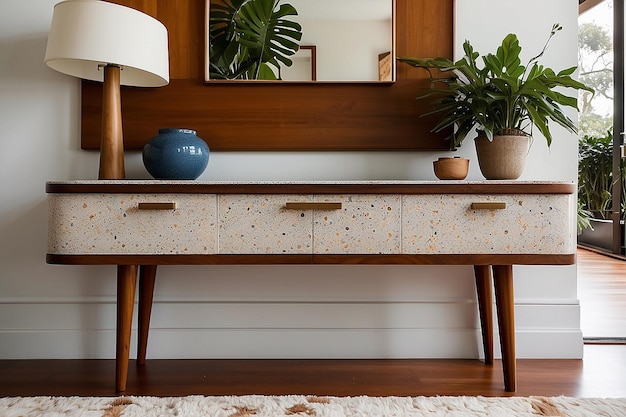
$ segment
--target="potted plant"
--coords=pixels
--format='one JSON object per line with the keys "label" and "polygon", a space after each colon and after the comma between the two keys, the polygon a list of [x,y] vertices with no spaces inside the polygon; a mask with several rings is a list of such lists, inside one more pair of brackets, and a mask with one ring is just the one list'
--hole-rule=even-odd
{"label": "potted plant", "polygon": [[[612,190],[616,180],[613,176],[613,133],[609,129],[603,137],[585,135],[579,139],[578,192],[578,199],[579,215],[583,209],[583,216],[579,216],[579,230],[578,243],[603,248],[612,251],[613,229],[612,213],[613,195]],[[620,204],[620,218],[623,220],[626,191],[626,183],[622,180],[622,200]],[[620,168],[622,179],[626,171],[626,160],[621,160]],[[580,223],[581,219],[585,223]]]}
{"label": "potted plant", "polygon": [[299,49],[298,41],[302,39],[302,28],[300,24],[287,18],[297,15],[297,11],[291,4],[279,4],[280,0],[223,0],[219,2],[211,3],[209,13],[209,75],[211,79],[280,80],[281,65],[292,66],[292,61],[289,57],[295,54]]}
{"label": "potted plant", "polygon": [[[455,62],[447,58],[422,58],[400,57],[399,61],[415,67],[428,69],[432,86],[422,97],[436,96],[438,100],[433,110],[426,114],[441,114],[441,118],[432,131],[448,131],[451,150],[457,148],[472,130],[476,129],[478,136],[475,141],[480,169],[486,179],[516,179],[521,175],[533,132],[536,127],[546,139],[549,147],[553,139],[548,122],[552,120],[574,134],[578,131],[576,125],[563,111],[562,106],[577,108],[577,99],[560,92],[561,88],[581,89],[593,92],[590,88],[572,78],[576,66],[558,72],[539,64],[539,60],[545,53],[552,37],[563,28],[555,23],[542,50],[525,65],[521,65],[520,54],[522,49],[515,34],[507,34],[495,54],[480,55],[467,40],[463,43],[464,56]],[[435,75],[432,70],[440,70]]]}

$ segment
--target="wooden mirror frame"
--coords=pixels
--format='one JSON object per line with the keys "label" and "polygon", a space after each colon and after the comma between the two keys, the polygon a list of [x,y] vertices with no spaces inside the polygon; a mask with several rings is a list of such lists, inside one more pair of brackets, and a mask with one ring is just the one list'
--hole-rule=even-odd
{"label": "wooden mirror frame", "polygon": [[[204,79],[204,35],[205,13],[203,1],[181,0],[113,0],[113,2],[136,8],[162,21],[169,30],[171,84],[161,88],[122,88],[123,129],[126,150],[138,150],[163,127],[184,127],[196,130],[213,151],[416,151],[447,150],[448,146],[441,136],[430,132],[435,120],[420,117],[427,109],[424,103],[415,100],[419,89],[429,87],[427,73],[405,65],[397,65],[396,83],[390,84],[378,83],[366,84],[332,83],[235,85],[231,84],[205,84]],[[397,0],[396,44],[397,56],[453,56],[453,0]],[[98,149],[100,141],[102,84],[82,81],[81,148]]]}

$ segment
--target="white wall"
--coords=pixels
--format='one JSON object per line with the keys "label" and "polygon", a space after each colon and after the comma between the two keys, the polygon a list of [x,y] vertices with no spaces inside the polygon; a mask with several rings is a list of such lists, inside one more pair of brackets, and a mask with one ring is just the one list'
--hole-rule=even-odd
{"label": "white wall", "polygon": [[[185,266],[160,268],[148,355],[153,358],[190,357],[478,357],[480,353],[472,267],[392,266]],[[79,150],[79,81],[47,69],[42,62],[54,0],[3,0],[0,18],[0,292],[0,358],[114,358],[115,267],[54,266],[45,264],[47,211],[44,184],[47,180],[91,179],[97,176],[97,154]],[[202,180],[434,179],[432,161],[446,153],[244,153],[214,153]],[[515,267],[518,357],[582,357],[575,266],[565,267]],[[555,40],[548,54],[549,64],[568,66],[576,64],[576,2],[572,0],[506,0],[459,0],[458,37],[471,37],[479,50],[489,49],[509,31],[518,33],[526,52],[538,50],[553,22],[559,21],[566,28]],[[523,179],[576,180],[576,139],[558,128],[555,143],[549,152],[541,138],[536,138]],[[128,177],[147,178],[138,153],[127,154]],[[470,141],[458,152],[472,159],[469,179],[481,179]],[[535,7],[542,11],[523,19],[510,19],[512,7],[518,16]],[[504,16],[502,23],[493,17]],[[487,23],[482,14],[491,16]]]}

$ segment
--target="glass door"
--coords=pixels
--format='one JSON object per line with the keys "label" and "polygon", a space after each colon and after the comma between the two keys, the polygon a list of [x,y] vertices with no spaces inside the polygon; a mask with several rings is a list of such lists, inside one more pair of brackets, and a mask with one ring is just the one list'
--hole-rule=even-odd
{"label": "glass door", "polygon": [[[579,104],[581,108],[579,146],[579,214],[588,215],[593,229],[585,228],[579,236],[579,243],[602,253],[585,250],[579,251],[578,266],[578,291],[581,308],[581,327],[584,343],[625,343],[624,308],[624,290],[626,283],[626,257],[624,253],[624,208],[625,184],[624,165],[624,0],[580,0],[579,29],[579,68],[581,80],[595,88],[595,96],[581,96]],[[595,240],[584,242],[589,231],[598,234]]]}
{"label": "glass door", "polygon": [[623,207],[624,195],[624,165],[622,157],[624,124],[623,28],[624,24],[623,0],[580,0],[579,15],[579,79],[596,90],[594,95],[584,91],[579,98],[580,117],[579,130],[579,229],[579,244],[616,255],[624,255]]}

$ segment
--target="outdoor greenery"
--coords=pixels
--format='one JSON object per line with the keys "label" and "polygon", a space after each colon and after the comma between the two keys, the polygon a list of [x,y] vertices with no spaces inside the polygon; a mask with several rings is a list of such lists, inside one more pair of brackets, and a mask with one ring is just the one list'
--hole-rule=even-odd
{"label": "outdoor greenery", "polygon": [[[579,208],[585,210],[588,217],[600,219],[611,219],[612,205],[612,188],[615,181],[612,172],[613,159],[612,155],[613,135],[611,131],[607,131],[603,137],[589,136],[585,135],[579,139],[578,198]],[[622,195],[621,210],[624,211],[624,196],[626,192],[626,182],[622,181]],[[626,167],[626,163],[622,160],[620,169],[623,177]]]}
{"label": "outdoor greenery", "polygon": [[[588,218],[611,219],[613,184],[620,179],[614,179],[612,174],[613,158],[613,95],[614,91],[613,50],[613,37],[611,25],[589,19],[579,24],[579,80],[594,89],[596,94],[592,95],[585,91],[580,91],[579,98],[580,111],[579,124],[579,132],[578,209],[579,230],[591,227]],[[622,178],[622,197],[620,218],[624,218],[624,196],[626,189]],[[604,5],[611,11],[613,0],[605,0]],[[621,172],[624,176],[624,164],[622,160]]]}
{"label": "outdoor greenery", "polygon": [[613,47],[612,34],[607,27],[593,22],[587,22],[579,24],[579,65],[578,63],[580,81],[594,89],[596,93],[593,95],[585,91],[581,91],[579,97],[580,114],[579,125],[579,132],[583,135],[603,137],[608,129],[612,128],[613,122],[612,106],[614,89],[613,76]]}
{"label": "outdoor greenery", "polygon": [[[568,96],[561,92],[563,88],[594,91],[571,77],[577,67],[568,68],[557,72],[538,63],[540,58],[544,55],[553,36],[563,28],[555,23],[542,50],[525,65],[521,65],[520,54],[522,49],[516,34],[510,34],[505,37],[495,54],[480,55],[467,40],[463,43],[464,56],[455,62],[447,58],[398,58],[402,62],[429,71],[432,85],[430,90],[420,97],[440,96],[440,100],[429,114],[442,114],[433,131],[449,131],[450,148],[457,148],[469,133],[475,128],[491,140],[494,135],[511,134],[531,134],[534,126],[546,137],[548,147],[553,140],[548,121],[555,122],[571,132],[577,132],[577,125],[562,111],[562,106],[577,108],[577,98]],[[433,74],[433,69],[441,71]]]}
{"label": "outdoor greenery", "polygon": [[281,78],[281,65],[292,66],[292,61],[289,57],[295,54],[299,49],[298,41],[302,39],[302,29],[300,24],[287,18],[298,14],[296,9],[290,4],[279,4],[279,0],[224,0],[220,3],[211,3],[209,15],[209,75],[211,79],[277,80]]}

